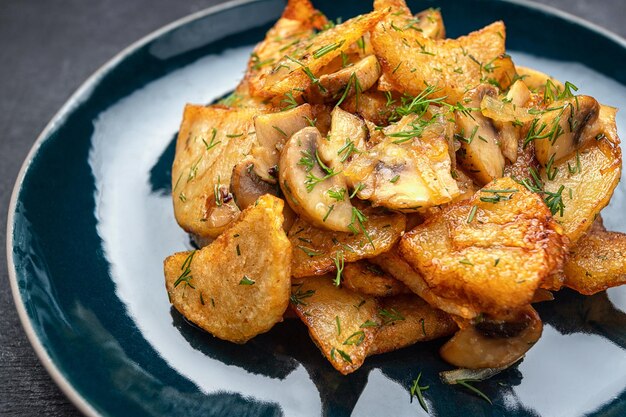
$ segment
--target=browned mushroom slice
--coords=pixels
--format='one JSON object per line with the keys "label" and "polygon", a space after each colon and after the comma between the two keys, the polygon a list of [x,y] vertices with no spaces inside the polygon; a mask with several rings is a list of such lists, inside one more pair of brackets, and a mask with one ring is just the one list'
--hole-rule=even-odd
{"label": "browned mushroom slice", "polygon": [[270,194],[278,196],[278,186],[267,182],[261,179],[254,171],[254,158],[247,158],[235,166],[232,173],[230,188],[238,207],[243,210],[256,202],[259,197],[265,194]]}
{"label": "browned mushroom slice", "polygon": [[456,132],[455,137],[460,141],[461,147],[457,153],[457,161],[479,184],[483,185],[503,175],[505,160],[499,145],[499,135],[491,120],[485,117],[480,111],[480,105],[485,96],[496,97],[498,92],[493,86],[483,85],[469,92],[466,96],[466,105],[470,110],[456,112]]}
{"label": "browned mushroom slice", "polygon": [[332,73],[320,75],[319,82],[312,85],[304,92],[304,96],[309,102],[316,103],[342,101],[349,97],[357,95],[371,88],[378,79],[381,73],[380,65],[374,55],[370,55],[349,66]]}
{"label": "browned mushroom slice", "polygon": [[506,366],[519,360],[537,341],[541,336],[543,325],[536,311],[532,307],[528,306],[505,320],[498,320],[483,316],[475,320],[474,324],[458,331],[440,350],[441,357],[451,364],[459,367],[471,369],[488,368],[498,368]]}
{"label": "browned mushroom slice", "polygon": [[384,130],[385,138],[372,148],[355,156],[346,166],[344,174],[349,185],[357,191],[358,198],[370,200],[375,206],[383,206],[391,209],[409,212],[447,203],[460,194],[456,181],[452,178],[451,171],[452,166],[447,135],[448,122],[444,114],[435,112],[433,106],[433,111],[421,116],[413,114],[406,116],[395,125],[390,126]]}
{"label": "browned mushroom slice", "polygon": [[593,98],[588,96],[578,96],[550,103],[548,108],[544,110],[541,115],[531,123],[526,139],[527,142],[534,141],[537,160],[544,166],[560,160],[572,154],[578,149],[584,146],[595,138],[582,135],[587,125],[591,125],[597,120],[601,105]]}
{"label": "browned mushroom slice", "polygon": [[499,134],[499,145],[504,156],[510,161],[514,163],[517,159],[518,153],[518,144],[520,139],[523,123],[531,121],[534,117],[531,113],[529,109],[525,107],[530,99],[530,92],[527,86],[521,80],[517,80],[510,88],[506,95],[497,98],[487,94],[483,96],[481,103],[481,111],[483,115],[491,119]]}
{"label": "browned mushroom slice", "polygon": [[383,92],[372,89],[364,92],[358,96],[351,96],[342,102],[341,108],[350,113],[356,114],[373,123],[379,126],[383,126],[388,125],[395,109],[399,104],[392,96],[388,96]]}
{"label": "browned mushroom slice", "polygon": [[286,141],[296,132],[310,125],[308,121],[313,120],[311,105],[304,104],[295,108],[281,112],[261,115],[254,118],[254,127],[256,132],[258,144],[252,150],[252,154],[254,158],[254,170],[259,177],[266,181],[275,183],[276,179],[276,171],[281,151]]}
{"label": "browned mushroom slice", "polygon": [[332,119],[331,126],[328,137],[320,142],[319,151],[320,156],[323,160],[328,161],[328,166],[334,170],[339,171],[343,169],[344,163],[351,160],[355,154],[362,152],[365,148],[368,137],[368,129],[363,119],[342,109],[339,107],[335,107],[331,114]]}
{"label": "browned mushroom slice", "polygon": [[281,154],[280,161],[279,184],[289,204],[296,213],[318,227],[329,230],[346,232],[350,231],[353,214],[353,207],[350,201],[346,184],[340,172],[329,167],[322,159],[318,150],[319,144],[324,140],[318,130],[313,127],[306,127],[293,135],[286,144]]}

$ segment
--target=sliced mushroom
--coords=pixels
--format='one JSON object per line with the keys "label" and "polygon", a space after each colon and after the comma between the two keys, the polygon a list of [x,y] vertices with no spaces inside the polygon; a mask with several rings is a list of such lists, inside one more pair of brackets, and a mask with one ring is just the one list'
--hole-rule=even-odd
{"label": "sliced mushroom", "polygon": [[369,131],[363,119],[355,115],[345,111],[336,106],[331,115],[331,127],[327,139],[321,141],[318,151],[322,160],[328,161],[328,166],[335,170],[342,170],[344,162],[351,160],[355,154],[362,152],[365,148],[365,143],[367,140]]}
{"label": "sliced mushroom", "polygon": [[505,160],[499,145],[500,139],[493,123],[480,112],[480,104],[485,96],[496,97],[497,91],[492,85],[482,85],[467,93],[466,98],[467,102],[465,106],[471,109],[464,111],[456,111],[456,132],[455,137],[460,141],[461,147],[457,153],[457,160],[473,178],[482,186],[496,178],[502,177],[505,164]]}
{"label": "sliced mushroom", "polygon": [[414,114],[406,116],[396,124],[384,129],[385,139],[367,151],[357,155],[346,166],[344,174],[349,185],[354,189],[358,189],[357,196],[372,202],[374,206],[383,206],[391,209],[409,212],[450,202],[460,193],[458,186],[451,174],[452,163],[449,151],[449,143],[446,135],[448,122],[444,115],[435,112],[434,108],[421,117]]}
{"label": "sliced mushroom", "polygon": [[278,197],[278,186],[264,181],[254,170],[254,160],[251,158],[247,158],[235,166],[232,174],[230,188],[238,207],[242,210],[254,204],[260,196],[268,193]]}
{"label": "sliced mushroom", "polygon": [[[280,197],[280,189],[278,185],[269,183],[261,179],[254,171],[254,163],[252,158],[247,158],[234,167],[230,187],[232,193],[237,206],[242,210],[256,203],[262,195],[269,194]],[[287,232],[295,220],[297,216],[287,203],[283,208],[283,227]]]}
{"label": "sliced mushroom", "polygon": [[290,206],[303,218],[318,227],[334,231],[349,232],[353,214],[353,207],[350,202],[345,181],[339,170],[335,171],[327,165],[328,161],[323,161],[318,150],[320,143],[324,140],[318,130],[313,127],[306,127],[293,135],[285,145],[280,158],[279,184]]}
{"label": "sliced mushroom", "polygon": [[513,317],[503,320],[484,318],[477,320],[471,325],[460,330],[439,350],[443,359],[456,366],[469,369],[488,368],[498,368],[509,365],[522,357],[537,341],[541,335],[543,326],[537,313],[532,307],[528,306]]}
{"label": "sliced mushroom", "polygon": [[481,114],[492,119],[494,126],[498,131],[500,139],[499,143],[503,154],[509,161],[514,162],[517,160],[518,152],[518,144],[521,133],[520,131],[522,123],[531,121],[534,117],[525,106],[530,99],[530,92],[527,86],[521,80],[517,80],[511,87],[506,95],[497,98],[486,94],[481,101]]}
{"label": "sliced mushroom", "polygon": [[[228,185],[217,183],[214,187],[213,191],[206,198],[200,221],[211,226],[212,235],[218,235],[234,220],[238,217],[241,211],[235,202],[233,196],[229,191]],[[196,241],[198,242],[205,243],[204,241]]]}
{"label": "sliced mushroom", "polygon": [[332,73],[321,75],[318,82],[312,84],[304,93],[304,95],[310,103],[334,102],[358,94],[371,88],[379,78],[381,73],[381,69],[379,63],[374,55],[370,55],[349,66]]}
{"label": "sliced mushroom", "polygon": [[309,125],[309,121],[314,119],[312,112],[311,105],[304,104],[295,108],[277,113],[259,115],[254,118],[254,125],[257,137],[258,145],[253,148],[252,153],[254,160],[254,170],[259,177],[266,181],[276,183],[276,167],[279,161],[280,152],[286,141],[296,132]]}
{"label": "sliced mushroom", "polygon": [[597,120],[601,105],[592,97],[582,95],[553,102],[545,109],[540,117],[531,123],[527,136],[527,140],[534,140],[536,156],[541,165],[546,166],[550,161],[555,162],[566,157],[585,145],[593,137],[586,137],[581,134],[586,126],[593,123]]}

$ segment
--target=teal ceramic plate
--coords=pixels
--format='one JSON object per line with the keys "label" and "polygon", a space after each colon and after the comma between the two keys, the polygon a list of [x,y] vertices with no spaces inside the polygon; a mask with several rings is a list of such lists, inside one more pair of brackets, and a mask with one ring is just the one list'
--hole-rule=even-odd
{"label": "teal ceramic plate", "polygon": [[[542,339],[519,365],[477,386],[493,400],[493,406],[464,389],[441,385],[436,374],[449,367],[438,358],[439,342],[422,344],[369,359],[361,369],[346,377],[337,374],[319,354],[300,322],[288,321],[242,346],[221,342],[191,325],[169,307],[163,281],[162,261],[167,255],[190,246],[188,237],[175,225],[169,193],[173,143],[185,102],[207,103],[234,88],[252,48],[282,11],[282,0],[236,1],[183,19],[130,46],[89,79],[61,110],[37,140],[17,180],[10,209],[8,241],[9,268],[18,312],[34,348],[54,379],[84,413],[95,416],[413,416],[426,414],[416,402],[409,402],[408,384],[421,372],[423,382],[431,386],[425,394],[432,415],[443,416],[621,416],[626,415],[626,287],[586,298],[563,290],[556,301],[538,305],[546,325]],[[568,16],[518,2],[486,0],[411,1],[412,10],[441,6],[450,36],[458,36],[501,18],[508,26],[508,46],[518,63],[530,65],[576,84],[605,103],[626,109],[626,46],[623,40]],[[353,16],[371,7],[370,1],[319,0],[316,5],[332,18]],[[626,203],[623,183],[604,215],[608,227],[626,232]],[[625,138],[626,119],[620,116],[619,125]]]}

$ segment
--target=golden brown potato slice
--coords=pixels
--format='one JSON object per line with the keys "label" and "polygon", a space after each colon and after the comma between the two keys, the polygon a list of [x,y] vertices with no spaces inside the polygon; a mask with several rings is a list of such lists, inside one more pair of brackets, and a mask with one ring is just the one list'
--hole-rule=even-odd
{"label": "golden brown potato slice", "polygon": [[563,236],[561,227],[556,223],[539,195],[531,192],[511,179],[505,177],[492,182],[479,191],[472,199],[452,204],[430,217],[421,225],[404,235],[399,246],[401,255],[407,262],[418,270],[434,293],[475,310],[499,316],[529,304],[536,290],[543,286],[549,288],[558,287],[560,273],[565,255],[565,245],[567,241]]}
{"label": "golden brown potato slice", "polygon": [[336,270],[336,264],[340,262],[342,258],[344,262],[354,262],[361,259],[371,258],[387,251],[396,243],[404,231],[406,220],[402,214],[386,214],[374,208],[365,208],[354,213],[353,226],[356,233],[349,233],[335,232],[319,229],[301,219],[296,220],[288,235],[294,251],[292,274],[295,277],[304,277],[323,274]]}
{"label": "golden brown potato slice", "polygon": [[465,369],[496,368],[505,367],[519,360],[537,341],[541,335],[543,326],[538,314],[532,307],[527,306],[507,321],[484,319],[478,320],[472,325],[459,330],[448,342],[441,347],[440,352],[442,358],[451,364]]}
{"label": "golden brown potato slice", "polygon": [[425,37],[433,39],[445,39],[445,29],[441,13],[438,9],[430,8],[419,13],[414,16],[404,0],[374,0],[374,10],[387,11],[391,11],[385,19],[385,23],[396,30],[415,30]]}
{"label": "golden brown potato slice", "polygon": [[369,351],[370,355],[393,351],[420,342],[427,341],[451,335],[457,330],[457,325],[448,314],[431,306],[419,297],[414,295],[400,295],[379,300],[380,307],[379,314],[382,324],[375,335],[373,343]]}
{"label": "golden brown potato slice", "polygon": [[564,266],[565,281],[564,285],[586,295],[591,295],[615,286],[626,284],[626,235],[622,233],[606,231],[598,218],[587,234],[583,235],[569,251],[569,256]]}
{"label": "golden brown potato slice", "polygon": [[273,325],[281,320],[289,302],[290,290],[291,247],[282,228],[282,216],[283,200],[266,194],[259,199],[257,204],[243,211],[239,219],[235,222],[209,246],[200,250],[175,254],[167,258],[164,263],[166,286],[170,300],[174,307],[189,320],[219,338],[237,343],[244,343],[256,335],[268,331]]}
{"label": "golden brown potato slice", "polygon": [[548,193],[545,198],[553,209],[556,219],[563,227],[566,234],[572,243],[576,242],[591,226],[594,220],[599,213],[608,203],[620,179],[621,173],[621,152],[615,124],[615,117],[616,109],[610,107],[602,106],[597,121],[586,128],[582,135],[593,138],[589,146],[576,152],[566,159],[553,166],[542,169],[541,174],[544,185],[544,190]]}
{"label": "golden brown potato slice", "polygon": [[298,315],[308,328],[310,336],[318,347],[334,368],[345,375],[355,371],[362,365],[372,344],[378,323],[377,313],[378,305],[374,298],[361,296],[343,288],[336,287],[332,281],[332,277],[321,276],[307,278],[293,284],[291,297],[292,305]]}
{"label": "golden brown potato slice", "polygon": [[175,157],[172,169],[172,194],[176,219],[183,229],[202,238],[215,238],[224,230],[227,225],[240,214],[229,191],[233,167],[243,160],[256,142],[252,121],[258,110],[245,108],[237,109],[220,106],[205,106],[186,105],[177,140]]}
{"label": "golden brown potato slice", "polygon": [[351,46],[365,35],[386,14],[382,12],[373,12],[365,15],[358,16],[332,28],[322,31],[314,37],[301,44],[296,44],[282,51],[284,58],[271,66],[271,70],[264,78],[254,79],[255,85],[259,85],[257,93],[265,97],[284,96],[288,94],[297,99],[305,90],[315,83],[322,88],[319,84],[319,78],[322,74],[324,67],[340,56],[341,52],[348,51]]}
{"label": "golden brown potato slice", "polygon": [[427,284],[422,275],[406,262],[398,253],[397,246],[389,251],[371,259],[369,261],[379,266],[386,272],[398,280],[402,282],[413,292],[433,306],[450,314],[466,318],[471,318],[477,316],[480,312],[472,308],[459,304],[457,300],[449,299],[436,295],[433,291]]}
{"label": "golden brown potato slice", "polygon": [[415,30],[397,30],[383,22],[377,24],[372,34],[372,44],[386,75],[406,93],[415,96],[429,86],[435,86],[437,90],[432,97],[444,97],[448,103],[455,104],[462,100],[465,91],[474,88],[481,83],[486,82],[498,85],[504,90],[509,86],[515,74],[515,69],[510,59],[502,56],[505,52],[505,25],[501,22],[496,22],[480,30],[456,39],[433,40],[425,37]]}
{"label": "golden brown potato slice", "polygon": [[352,263],[346,263],[342,273],[342,285],[348,289],[357,293],[369,296],[380,297],[387,297],[401,294],[410,293],[410,290],[401,282],[387,274],[378,266],[367,261],[363,260]]}
{"label": "golden brown potato slice", "polygon": [[[328,23],[324,15],[313,7],[309,0],[289,0],[281,17],[267,33],[265,39],[256,46],[249,60],[245,77],[237,90],[244,90],[248,88],[252,96],[258,96],[263,88],[263,81],[271,72],[275,64],[282,59],[285,54],[285,50],[291,47],[302,46],[307,39],[313,36],[315,28],[320,30]],[[242,96],[246,91],[241,91]]]}
{"label": "golden brown potato slice", "polygon": [[409,212],[447,203],[451,201],[460,194],[458,186],[451,173],[452,163],[449,150],[448,131],[448,120],[445,114],[433,111],[421,116],[412,114],[403,117],[399,122],[384,129],[385,138],[370,149],[357,155],[345,165],[344,175],[348,184],[354,189],[358,188],[357,196],[362,199],[371,201],[374,206],[381,206],[396,210]]}

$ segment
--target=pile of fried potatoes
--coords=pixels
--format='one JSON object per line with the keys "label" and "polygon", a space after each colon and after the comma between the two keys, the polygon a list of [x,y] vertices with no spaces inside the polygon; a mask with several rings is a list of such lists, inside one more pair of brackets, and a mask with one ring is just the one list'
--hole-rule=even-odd
{"label": "pile of fried potatoes", "polygon": [[467,369],[504,368],[519,360],[542,334],[542,321],[531,304],[552,299],[552,293],[565,286],[590,295],[626,282],[626,235],[605,230],[599,215],[612,196],[621,175],[621,155],[615,122],[616,110],[582,94],[569,81],[564,84],[539,71],[515,65],[505,50],[506,26],[500,21],[456,39],[446,38],[441,12],[430,9],[414,15],[402,0],[374,0],[373,11],[338,24],[330,21],[307,0],[289,0],[282,16],[251,55],[244,78],[230,96],[211,106],[186,105],[178,137],[172,173],[172,192],[176,220],[201,249],[174,254],[165,260],[166,288],[172,304],[186,318],[217,337],[242,344],[286,318],[297,316],[307,327],[314,343],[337,370],[345,375],[358,369],[367,357],[437,338],[453,336],[441,347],[441,357],[454,366]]}

